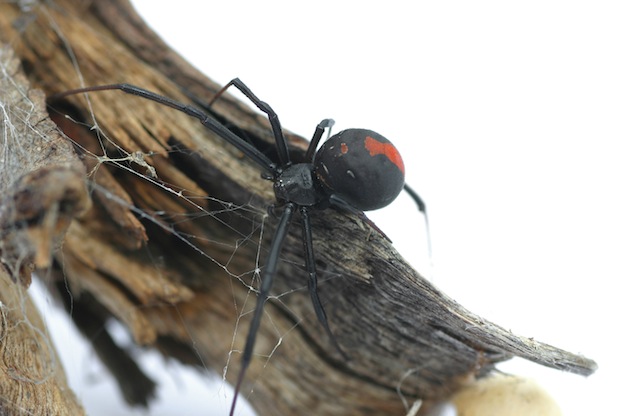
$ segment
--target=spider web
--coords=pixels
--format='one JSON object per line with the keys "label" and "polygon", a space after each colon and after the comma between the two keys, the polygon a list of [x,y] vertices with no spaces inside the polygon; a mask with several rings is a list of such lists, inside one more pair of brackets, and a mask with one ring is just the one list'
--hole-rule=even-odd
{"label": "spider web", "polygon": [[[69,125],[87,131],[97,145],[92,148],[77,140],[73,144],[87,165],[88,188],[92,199],[99,205],[103,200],[128,212],[152,232],[168,235],[180,245],[204,259],[207,279],[218,272],[216,279],[228,282],[230,288],[222,293],[236,312],[236,320],[226,329],[231,345],[221,357],[221,372],[215,376],[219,407],[225,413],[229,408],[233,394],[225,389],[227,375],[232,380],[230,364],[240,359],[242,345],[247,335],[245,327],[256,305],[256,289],[275,221],[266,214],[266,207],[253,199],[234,203],[230,200],[203,194],[196,189],[167,179],[156,161],[163,157],[178,158],[182,164],[193,157],[186,148],[173,146],[167,151],[160,145],[143,151],[129,150],[121,144],[124,137],[110,133],[112,126],[102,121],[109,109],[96,103],[98,94],[115,94],[112,100],[130,103],[125,106],[126,112],[132,110],[131,105],[156,105],[136,98],[130,101],[127,95],[117,92],[93,92],[86,96],[88,116],[82,119],[70,109],[53,106],[49,112]],[[286,265],[302,278],[288,288],[280,284],[269,299],[291,317],[289,327],[278,326],[269,308],[265,309],[261,326],[275,334],[271,345],[255,349],[253,359],[269,369],[273,357],[287,339],[288,334],[304,321],[317,321],[311,308],[305,314],[290,309],[283,300],[294,294],[302,295],[309,304],[305,282],[305,266],[301,263],[293,263],[290,257],[280,259],[280,268]],[[127,198],[101,184],[98,178],[107,173],[114,177],[125,177],[154,194],[163,195],[176,202],[177,207],[145,208],[133,198]],[[181,308],[173,306],[162,319],[180,320],[180,332],[188,336],[194,358],[204,370],[214,373],[215,365],[206,361],[198,347],[205,332],[193,326],[193,322],[185,317]],[[5,119],[5,149],[9,149],[6,166],[13,166],[22,158],[32,158],[20,136],[12,133],[14,125],[28,124],[29,115],[19,116],[7,111]],[[101,330],[110,332],[118,344],[138,361],[150,354],[133,346],[131,332],[115,318],[102,323]],[[79,380],[72,385],[80,391],[90,385],[100,384],[102,368],[93,364],[95,356],[92,346],[79,361]],[[75,58],[73,49],[49,14],[50,25],[64,41],[67,54],[73,61],[72,77],[76,87],[86,86],[80,66]],[[158,271],[170,260],[166,251],[158,250],[150,241],[143,250],[143,260]],[[66,348],[68,336],[79,337],[71,328],[72,324],[65,322],[61,327],[56,344],[62,353]],[[75,317],[76,297],[68,276],[64,276],[62,291],[69,297],[69,314]],[[227,238],[218,233],[206,235],[193,225],[207,222],[235,237]],[[317,264],[320,286],[328,279],[342,278],[321,262]],[[50,322],[52,315],[61,320],[61,315],[52,313],[50,295],[40,295],[39,305]],[[260,384],[266,375],[262,372],[246,377],[252,385]],[[146,118],[133,128],[146,131],[146,126],[155,121]],[[64,367],[76,367],[76,354],[63,362]],[[235,288],[245,287],[246,296],[241,299],[234,296]],[[56,278],[51,274],[41,274],[40,281],[47,284]],[[88,410],[92,414],[98,411],[118,413],[119,409],[107,409],[101,407]],[[202,414],[210,405],[202,402],[193,410]],[[253,401],[253,389],[241,392],[241,398],[248,397]],[[13,169],[6,169],[8,182],[14,182]],[[174,375],[181,371],[175,364],[167,363]],[[164,300],[156,300],[149,306],[163,306],[167,306]],[[398,395],[406,400],[401,392],[402,380],[397,380]],[[240,268],[240,258],[254,259]],[[254,170],[249,179],[258,178],[261,172]],[[146,371],[158,363],[141,364]],[[300,232],[294,224],[290,233],[296,235]],[[86,377],[91,381],[84,383],[85,366],[89,366]],[[323,297],[324,303],[331,302],[332,295]],[[122,80],[144,86],[142,81]],[[406,410],[415,408],[406,401]],[[22,21],[28,25],[28,12]],[[166,378],[158,375],[159,385]],[[53,248],[49,247],[49,256],[53,257]],[[111,392],[98,396],[109,397]],[[219,251],[226,256],[213,254]],[[163,286],[169,283],[163,278]],[[194,397],[206,397],[200,393]]]}
{"label": "spider web", "polygon": [[[79,143],[73,143],[84,158],[91,160],[87,173],[89,192],[93,198],[104,198],[132,212],[134,216],[142,222],[171,235],[189,249],[196,252],[225,274],[233,285],[245,285],[248,294],[243,303],[233,305],[238,310],[235,324],[231,329],[231,348],[218,385],[221,405],[225,411],[229,406],[232,394],[223,390],[230,361],[240,359],[240,352],[234,345],[237,338],[244,338],[248,335],[239,330],[240,320],[250,320],[250,313],[255,307],[256,284],[267,248],[263,239],[269,219],[265,207],[255,206],[253,202],[235,204],[226,200],[194,194],[194,190],[186,189],[161,179],[158,170],[150,161],[161,149],[150,152],[129,152],[117,144],[115,138],[106,133],[106,126],[100,126],[98,112],[89,102],[90,116],[88,120],[78,120],[69,115],[63,115],[70,122],[91,131],[99,143],[97,151],[90,150]],[[52,319],[64,319],[58,309],[43,288],[52,278],[44,273],[34,285],[38,305],[44,311],[49,327],[56,327],[51,335],[40,334],[47,344],[53,339],[63,340],[57,343],[65,367],[74,368],[78,360],[83,373],[77,377],[84,378],[84,365],[87,369],[89,382],[83,383],[80,379],[70,384],[83,388],[101,383],[100,366],[93,364],[94,355],[92,350],[77,360],[74,353],[69,352],[69,359],[65,354],[68,333],[73,337],[80,337],[67,321],[59,326]],[[147,184],[157,192],[165,193],[185,206],[190,206],[194,209],[183,212],[165,209],[156,211],[144,209],[100,185],[95,179],[104,167],[110,171],[133,176],[138,180]],[[35,110],[34,102],[29,113],[19,113],[0,101],[0,110],[2,114],[2,172],[3,182],[9,184],[19,179],[13,175],[20,161],[35,157],[16,132],[16,126],[23,125],[35,129],[30,120]],[[213,221],[238,236],[234,241],[185,232],[183,225],[187,223],[208,220]],[[129,332],[116,320],[111,318],[101,330],[109,330],[119,344],[130,350],[131,354],[141,362],[145,362],[131,345]],[[277,340],[271,350],[266,353],[256,351],[253,358],[265,361],[270,365],[271,357],[280,346],[286,333],[280,333],[274,326],[269,312],[265,311],[262,325],[275,328]],[[240,252],[251,248],[254,253],[255,262],[253,267],[241,271],[234,267]],[[207,245],[216,246],[228,253],[227,261],[219,260],[205,249]],[[163,253],[150,252],[151,247],[148,243],[145,251],[157,269]],[[304,285],[272,296],[272,300],[277,300],[294,292],[307,290]],[[249,226],[242,230],[229,224],[224,218],[233,217]],[[57,362],[51,362],[47,367],[49,371],[37,382],[42,382],[56,370]],[[74,59],[75,76],[78,84],[83,85],[80,67]],[[7,70],[6,61],[2,60],[2,77],[11,81],[12,74]],[[188,332],[192,340],[198,335],[188,326],[182,330]],[[183,370],[169,362],[169,369],[176,373]],[[147,358],[147,366],[153,366],[154,356]],[[71,45],[67,44],[68,55],[73,56]],[[99,410],[87,408],[91,415]],[[53,256],[54,247],[50,247],[49,257]],[[203,359],[197,350],[196,355],[199,361]],[[297,317],[298,321],[311,317]],[[303,264],[294,266],[303,270]],[[203,363],[204,369],[208,370],[208,365]],[[56,26],[51,19],[51,27]],[[71,343],[79,342],[72,338]],[[9,53],[3,49],[3,55]],[[237,414],[242,414],[239,407]],[[204,409],[198,409],[201,414]]]}
{"label": "spider web", "polygon": [[[205,260],[223,272],[227,280],[233,285],[247,288],[247,297],[242,301],[230,301],[237,309],[237,320],[228,330],[232,335],[231,340],[244,338],[244,332],[237,324],[249,316],[247,309],[251,309],[255,303],[250,278],[257,277],[257,271],[260,267],[266,246],[260,236],[271,234],[270,222],[264,215],[264,207],[252,201],[233,204],[227,199],[211,197],[210,201],[223,206],[218,209],[213,205],[206,209],[201,203],[209,201],[206,197],[197,194],[189,201],[191,187],[175,187],[174,181],[164,181],[159,168],[151,162],[152,158],[161,154],[161,149],[146,152],[124,151],[114,145],[119,141],[116,135],[100,134],[100,128],[93,131],[100,136],[99,148],[91,152],[97,162],[89,170],[91,179],[106,168],[110,168],[120,172],[126,172],[142,183],[149,183],[156,191],[173,195],[177,201],[190,205],[194,202],[200,207],[191,213],[187,212],[181,213],[169,207],[164,207],[160,210],[148,210],[122,200],[115,200],[114,194],[108,194],[115,204],[126,207],[137,217],[173,235],[180,242],[204,256]],[[214,216],[216,221],[221,213],[232,214],[236,217],[246,218],[255,228],[245,230],[236,241],[241,241],[242,247],[235,242],[222,240],[216,236],[209,237],[200,233],[182,231],[182,225],[200,222],[209,217]],[[32,110],[26,110],[19,114],[10,111],[3,105],[6,129],[2,137],[10,137],[10,141],[5,139],[5,149],[18,150],[2,160],[8,162],[7,175],[12,182],[16,178],[13,168],[17,165],[16,160],[9,160],[12,155],[21,153],[34,158],[30,152],[23,151],[26,147],[19,136],[13,133],[13,127],[20,125],[29,125],[28,119],[33,115]],[[255,253],[255,260],[241,270],[237,270],[232,267],[236,259],[245,249]],[[219,246],[230,255],[227,260],[216,260],[211,251],[202,248],[204,242]],[[86,120],[76,120],[70,121],[76,125],[84,124],[88,127],[96,125],[101,118],[102,109],[94,107],[91,117]],[[163,261],[162,253],[148,250],[151,265],[160,266]],[[191,338],[196,339],[202,334],[191,328],[192,321],[183,321],[183,329],[191,334]],[[107,195],[92,179],[90,189],[93,195]],[[277,339],[272,346],[279,349],[286,333],[283,329],[277,333]],[[263,319],[263,326],[275,328],[269,314]],[[279,300],[291,294],[281,286],[280,293],[274,298]],[[238,352],[230,348],[228,356],[236,360]],[[50,377],[47,373],[36,376],[42,381]],[[81,71],[76,67],[73,76],[80,77]],[[269,358],[273,357],[273,353],[270,349],[265,355]],[[402,378],[397,390],[402,398],[400,386],[404,383]],[[175,224],[175,227],[162,227],[163,224]],[[264,360],[258,353],[254,359]],[[53,248],[47,248],[51,255]],[[227,228],[229,221],[222,225]],[[225,365],[224,373],[230,366]],[[103,125],[105,132],[109,126]],[[296,319],[304,319],[300,314]],[[47,368],[56,366],[54,362]],[[27,2],[20,2],[26,7]],[[44,280],[50,277],[43,275]],[[76,86],[82,83],[76,81]],[[409,375],[411,370],[404,374]]]}

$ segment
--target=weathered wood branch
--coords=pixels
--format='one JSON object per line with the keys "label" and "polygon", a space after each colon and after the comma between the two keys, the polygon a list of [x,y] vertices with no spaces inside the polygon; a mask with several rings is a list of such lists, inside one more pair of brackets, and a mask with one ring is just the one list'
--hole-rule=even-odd
{"label": "weathered wood branch", "polygon": [[[65,281],[72,290],[74,320],[86,336],[95,337],[93,329],[112,316],[127,326],[138,344],[150,346],[190,364],[207,366],[221,374],[226,364],[228,381],[235,377],[250,315],[246,313],[256,300],[246,284],[255,270],[257,252],[264,256],[275,224],[263,214],[273,200],[271,185],[240,153],[184,114],[120,92],[90,93],[88,103],[82,95],[48,102],[51,117],[72,141],[46,141],[21,135],[17,145],[25,162],[19,168],[2,166],[1,247],[3,273],[14,280],[3,284],[1,296],[28,285],[31,268],[38,267],[57,277],[60,298],[68,298]],[[555,368],[587,375],[597,368],[593,361],[513,334],[465,310],[409,267],[387,241],[349,216],[329,210],[313,218],[315,248],[324,279],[319,291],[338,340],[351,357],[346,363],[331,346],[315,319],[307,292],[299,231],[295,228],[288,239],[274,293],[283,295],[269,302],[255,357],[243,388],[260,414],[401,414],[406,411],[396,388],[406,397],[432,403],[447,396],[471,378],[487,374],[497,362],[518,356]],[[48,95],[87,85],[129,82],[184,102],[208,101],[220,88],[172,51],[142,23],[125,0],[92,3],[58,0],[53,7],[41,3],[26,13],[13,4],[0,4],[0,37],[14,48],[31,84]],[[140,370],[120,361],[128,359],[111,341],[93,338],[94,347],[123,384],[130,403],[144,404],[153,386]],[[269,147],[272,139],[266,120],[227,96],[215,104],[213,115],[259,145]],[[3,368],[1,394],[21,409],[34,399],[20,399],[9,370]],[[74,415],[78,404],[53,396],[56,406]],[[62,170],[47,154],[53,151],[70,160]],[[306,148],[303,139],[289,135],[296,156]],[[47,169],[54,171],[35,187],[28,183]],[[28,244],[13,244],[16,235],[27,236]],[[70,142],[86,168],[77,167]],[[264,223],[263,241],[257,246],[259,223]],[[93,206],[89,207],[83,179],[87,182]],[[11,347],[8,337],[1,337],[2,349]],[[55,243],[65,236],[61,249],[55,251]],[[89,128],[97,121],[102,133]],[[33,201],[43,201],[33,214]],[[29,199],[19,198],[27,188]]]}
{"label": "weathered wood branch", "polygon": [[26,293],[34,268],[50,268],[53,252],[61,241],[71,221],[88,208],[88,197],[84,179],[85,169],[73,152],[70,143],[58,133],[56,127],[47,117],[43,92],[30,90],[26,79],[19,69],[20,63],[9,48],[3,46],[0,50],[0,105],[2,112],[0,123],[0,198],[0,414],[43,414],[78,415],[84,412],[68,386],[60,363],[39,314]]}

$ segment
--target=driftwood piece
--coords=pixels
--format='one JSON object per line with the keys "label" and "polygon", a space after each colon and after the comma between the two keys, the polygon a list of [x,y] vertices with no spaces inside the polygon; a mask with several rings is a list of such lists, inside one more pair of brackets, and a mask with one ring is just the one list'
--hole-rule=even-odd
{"label": "driftwood piece", "polygon": [[[74,320],[124,387],[128,402],[145,405],[154,385],[109,338],[95,338],[96,331],[111,315],[127,326],[138,344],[154,347],[189,364],[206,366],[234,380],[255,297],[249,287],[256,268],[262,265],[275,223],[263,213],[273,200],[271,185],[250,162],[195,120],[154,103],[117,92],[102,92],[50,102],[50,115],[71,141],[83,162],[93,204],[86,214],[70,223],[89,203],[77,184],[75,164],[53,183],[70,191],[69,204],[46,204],[30,225],[34,232],[54,230],[53,235],[31,234],[29,251],[21,254],[19,245],[6,245],[7,233],[3,231],[2,262],[8,275],[26,284],[33,264],[56,277],[58,294],[73,312]],[[352,217],[329,210],[313,218],[315,248],[323,280],[319,290],[336,337],[351,358],[346,363],[328,341],[316,320],[307,293],[299,231],[296,225],[286,243],[274,294],[281,294],[269,302],[251,366],[242,388],[259,414],[405,414],[402,397],[431,403],[446,397],[469,379],[487,374],[497,362],[518,356],[558,369],[588,375],[596,369],[594,361],[513,334],[465,310],[410,268],[387,241]],[[49,95],[73,88],[119,82],[132,83],[182,101],[203,104],[220,88],[185,62],[150,31],[124,0],[86,3],[75,0],[60,0],[36,5],[26,12],[14,4],[0,4],[0,40],[14,47],[31,84]],[[265,119],[227,96],[217,102],[210,114],[259,146],[270,148],[271,134]],[[1,201],[0,212],[23,213],[12,193]],[[20,146],[29,163],[45,154],[35,146]],[[2,215],[1,230],[16,230],[18,217]],[[296,158],[306,148],[302,139],[289,135]],[[62,221],[43,221],[52,205],[63,214]],[[0,179],[18,178],[38,170],[25,163],[23,175],[1,173]],[[73,154],[67,141],[54,147],[71,160]],[[61,250],[52,249],[66,228],[67,233]],[[2,394],[19,402],[10,384]],[[58,401],[57,406],[73,411],[75,404]],[[47,201],[46,187],[33,200]],[[14,258],[30,259],[19,265]]]}

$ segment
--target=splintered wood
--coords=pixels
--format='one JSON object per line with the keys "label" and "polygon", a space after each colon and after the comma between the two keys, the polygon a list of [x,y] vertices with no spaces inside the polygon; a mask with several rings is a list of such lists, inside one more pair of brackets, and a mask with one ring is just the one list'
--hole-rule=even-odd
{"label": "splintered wood", "polygon": [[[125,1],[93,2],[61,0],[33,5],[27,12],[14,3],[0,3],[0,40],[14,49],[17,61],[8,60],[9,47],[2,48],[2,105],[14,111],[2,121],[3,132],[22,127],[34,134],[14,133],[17,138],[2,143],[2,155],[13,154],[19,158],[1,167],[0,242],[2,289],[0,349],[5,359],[0,367],[1,413],[18,414],[25,409],[39,415],[43,405],[55,414],[80,414],[82,410],[68,390],[45,331],[11,324],[22,319],[39,328],[41,324],[25,295],[32,271],[37,268],[99,355],[123,387],[128,402],[146,405],[155,385],[105,331],[104,322],[111,317],[125,324],[137,344],[153,348],[191,365],[208,368],[232,381],[236,375],[255,297],[250,285],[271,241],[275,221],[264,213],[274,200],[270,182],[262,179],[256,167],[236,150],[188,116],[146,100],[116,92],[99,92],[48,101],[48,113],[67,138],[60,138],[46,117],[40,89],[48,96],[81,86],[128,82],[184,102],[203,105],[220,89],[168,48],[143,23]],[[320,288],[333,331],[350,358],[347,362],[335,351],[316,319],[308,295],[300,233],[296,228],[287,239],[273,293],[284,294],[269,301],[251,366],[242,388],[259,414],[406,414],[403,400],[424,402],[421,411],[475,379],[489,373],[498,362],[517,356],[554,368],[589,376],[596,368],[594,361],[510,332],[467,311],[413,270],[385,239],[358,224],[357,219],[330,209],[313,218],[315,252],[326,276]],[[271,147],[271,134],[267,121],[226,95],[207,111],[261,146]],[[305,146],[303,139],[288,134],[294,157],[302,156]],[[20,99],[33,108],[20,115],[5,103]],[[31,341],[39,348],[17,350]],[[25,70],[27,81],[18,71],[18,63]],[[50,372],[37,362],[57,367]],[[27,368],[41,369],[29,376]]]}

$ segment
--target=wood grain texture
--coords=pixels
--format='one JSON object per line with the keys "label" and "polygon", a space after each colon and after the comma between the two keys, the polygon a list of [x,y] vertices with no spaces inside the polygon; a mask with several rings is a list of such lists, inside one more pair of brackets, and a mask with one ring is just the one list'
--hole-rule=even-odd
{"label": "wood grain texture", "polygon": [[[89,103],[82,95],[49,101],[51,117],[71,140],[84,165],[92,203],[90,211],[70,224],[61,250],[56,251],[48,273],[57,278],[58,295],[68,301],[65,279],[72,290],[73,308],[83,308],[89,321],[75,319],[79,328],[92,339],[94,346],[124,386],[140,386],[126,398],[134,404],[145,404],[151,392],[150,384],[139,368],[121,367],[115,357],[126,358],[110,339],[99,343],[91,329],[112,316],[125,324],[138,344],[150,346],[187,363],[210,368],[220,375],[226,365],[229,382],[236,376],[250,314],[256,299],[246,285],[256,267],[257,246],[244,238],[258,233],[260,223],[264,224],[262,247],[268,248],[275,222],[263,214],[274,199],[270,183],[238,151],[182,113],[118,92],[89,93]],[[428,404],[447,397],[470,379],[489,373],[495,364],[516,355],[558,369],[588,375],[597,368],[593,361],[514,334],[467,311],[410,268],[388,241],[353,217],[330,210],[313,215],[314,245],[323,281],[319,290],[336,337],[351,359],[346,361],[334,350],[316,320],[307,294],[299,225],[294,226],[288,238],[273,293],[286,294],[269,302],[249,372],[242,390],[260,414],[402,414],[406,412],[396,386],[411,401],[421,398]],[[125,1],[91,2],[59,0],[52,4],[38,4],[28,13],[11,4],[0,4],[0,37],[14,48],[32,84],[49,95],[82,86],[127,82],[197,106],[208,101],[220,88],[173,52],[147,28]],[[269,147],[272,139],[266,120],[226,95],[215,104],[212,115],[259,145]],[[288,134],[295,159],[305,151],[305,140]],[[225,201],[246,211],[240,216],[218,201]],[[94,114],[103,134],[98,135],[91,127]]]}
{"label": "wood grain texture", "polygon": [[78,415],[85,413],[69,388],[56,352],[47,334],[43,321],[26,293],[34,268],[50,268],[53,250],[58,248],[72,220],[86,210],[89,204],[84,178],[84,169],[66,139],[62,138],[48,118],[45,109],[44,95],[39,91],[30,90],[27,80],[20,71],[18,60],[9,48],[3,47],[0,51],[0,105],[3,109],[0,124],[0,152],[1,156],[0,175],[0,414],[7,415],[41,414]]}

